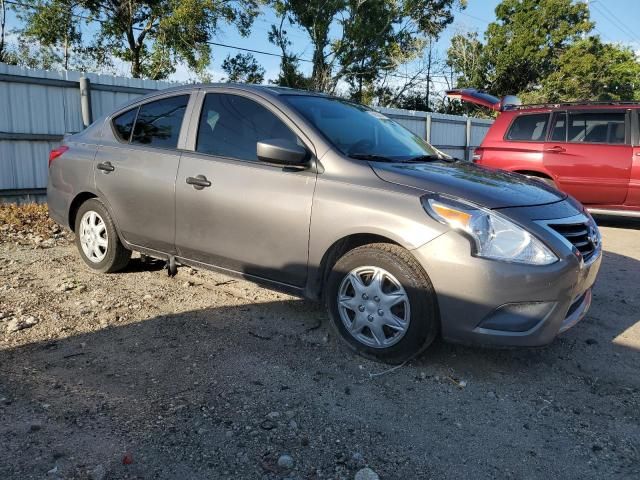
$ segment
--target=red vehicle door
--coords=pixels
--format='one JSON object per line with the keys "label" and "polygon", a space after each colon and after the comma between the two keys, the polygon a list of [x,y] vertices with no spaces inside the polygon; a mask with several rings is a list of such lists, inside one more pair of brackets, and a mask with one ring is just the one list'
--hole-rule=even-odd
{"label": "red vehicle door", "polygon": [[545,144],[543,158],[546,169],[552,173],[560,189],[574,196],[587,205],[623,205],[628,195],[632,164],[634,156],[631,144],[631,111],[620,110],[586,110],[581,109],[555,112],[547,142]]}
{"label": "red vehicle door", "polygon": [[629,206],[640,207],[640,109],[634,109],[632,116],[632,144],[634,145],[633,152],[633,156],[631,172],[628,195],[625,204]]}

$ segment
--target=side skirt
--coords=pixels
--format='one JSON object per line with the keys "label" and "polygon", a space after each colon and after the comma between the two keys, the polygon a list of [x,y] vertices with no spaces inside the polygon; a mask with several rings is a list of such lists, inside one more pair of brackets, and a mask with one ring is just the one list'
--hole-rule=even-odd
{"label": "side skirt", "polygon": [[[247,280],[260,286],[301,298],[310,298],[306,293],[306,289],[242,272],[237,271],[218,266],[197,261],[186,258],[175,256],[175,261],[181,265],[185,265],[206,270],[213,271],[235,278]],[[153,258],[169,261],[173,255],[163,252],[128,243],[124,245],[131,250],[141,253]]]}

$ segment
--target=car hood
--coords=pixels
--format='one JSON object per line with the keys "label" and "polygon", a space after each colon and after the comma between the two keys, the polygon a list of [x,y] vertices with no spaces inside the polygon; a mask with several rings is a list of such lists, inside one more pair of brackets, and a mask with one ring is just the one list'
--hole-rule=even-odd
{"label": "car hood", "polygon": [[384,181],[416,188],[432,193],[438,193],[460,198],[491,209],[549,204],[565,199],[566,195],[538,181],[529,179],[522,175],[492,169],[461,161],[438,161],[426,163],[394,163],[370,162],[375,173]]}

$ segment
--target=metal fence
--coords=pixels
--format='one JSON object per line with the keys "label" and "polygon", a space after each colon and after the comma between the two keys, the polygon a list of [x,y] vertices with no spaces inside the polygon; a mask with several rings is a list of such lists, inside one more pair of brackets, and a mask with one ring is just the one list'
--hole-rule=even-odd
{"label": "metal fence", "polygon": [[474,149],[480,145],[493,121],[492,120],[419,111],[413,111],[391,108],[379,108],[381,112],[390,117],[443,152],[454,157],[463,159],[470,160]]}
{"label": "metal fence", "polygon": [[[0,199],[42,199],[46,192],[48,168],[48,152],[62,140],[64,133],[77,132],[83,129],[83,110],[91,109],[94,119],[113,110],[120,105],[142,94],[176,85],[172,83],[75,72],[56,72],[21,68],[0,63]],[[469,159],[473,148],[479,146],[492,121],[488,120],[441,114],[382,108],[381,112],[391,117],[444,152],[456,157]],[[85,87],[83,77],[90,80],[90,96]]]}

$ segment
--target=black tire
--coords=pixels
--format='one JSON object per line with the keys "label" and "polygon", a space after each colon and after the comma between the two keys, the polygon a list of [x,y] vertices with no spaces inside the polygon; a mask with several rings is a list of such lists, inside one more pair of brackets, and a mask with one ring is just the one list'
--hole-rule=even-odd
{"label": "black tire", "polygon": [[[102,273],[111,273],[119,271],[126,267],[129,262],[131,255],[131,251],[125,248],[121,242],[112,219],[104,205],[97,199],[93,198],[88,200],[81,205],[76,215],[75,224],[75,242],[81,257],[92,270]],[[105,255],[103,259],[97,262],[90,259],[85,253],[82,246],[80,236],[82,218],[89,212],[94,212],[98,214],[104,222],[105,228],[106,238],[108,242]]]}
{"label": "black tire", "polygon": [[[378,243],[361,246],[349,251],[337,261],[328,277],[325,301],[335,330],[350,349],[367,358],[392,364],[402,363],[420,354],[432,343],[439,331],[440,320],[436,296],[432,285],[426,273],[411,254],[401,247],[393,244]],[[355,338],[348,330],[340,315],[338,300],[341,285],[346,276],[355,269],[365,266],[381,268],[395,277],[404,289],[409,300],[409,323],[404,334],[397,343],[386,347],[375,347],[369,346]]]}

